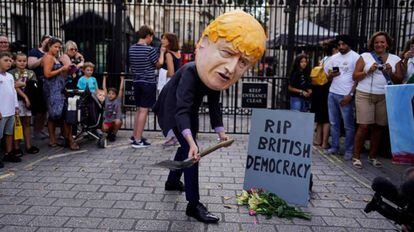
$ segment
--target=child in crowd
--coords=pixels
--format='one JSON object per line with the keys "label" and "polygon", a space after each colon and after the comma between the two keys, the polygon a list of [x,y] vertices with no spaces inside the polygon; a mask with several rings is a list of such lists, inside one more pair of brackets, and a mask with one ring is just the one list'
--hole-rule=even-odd
{"label": "child in crowd", "polygon": [[90,91],[90,92],[94,93],[98,88],[98,85],[96,79],[92,75],[94,71],[94,64],[90,62],[85,62],[82,69],[83,69],[84,76],[81,77],[78,82],[77,87],[82,90],[84,90],[88,87]]}
{"label": "child in crowd", "polygon": [[[32,114],[30,109],[31,105],[31,102],[29,98],[25,93],[26,84],[30,81],[36,81],[36,77],[35,73],[31,70],[26,69],[27,65],[27,55],[23,53],[19,53],[15,55],[15,64],[16,68],[10,71],[10,73],[14,78],[15,84],[19,105],[19,114],[23,128],[23,132],[26,152],[30,154],[35,154],[39,152],[39,149],[36,147],[31,145],[30,136],[30,126],[31,118]],[[19,148],[20,140],[16,140],[14,144],[14,155],[24,154]]]}
{"label": "child in crowd", "polygon": [[307,56],[303,54],[296,56],[290,75],[289,84],[288,89],[290,93],[290,109],[292,110],[304,112],[308,111],[309,107],[309,103],[312,92],[311,86],[310,71],[309,61]]}
{"label": "child in crowd", "polygon": [[97,97],[101,104],[104,104],[106,98],[106,94],[104,90],[100,89],[97,89],[95,93],[96,97]]}
{"label": "child in crowd", "polygon": [[[0,105],[0,141],[4,135],[5,136],[6,146],[6,152],[3,158],[3,161],[8,162],[21,162],[21,159],[15,155],[12,151],[14,127],[14,115],[19,113],[19,106],[16,91],[14,87],[14,80],[12,74],[5,72],[10,69],[12,64],[12,55],[8,52],[0,52],[0,98],[2,102]],[[3,163],[0,160],[0,168],[4,167]]]}
{"label": "child in crowd", "polygon": [[[107,139],[111,142],[115,141],[117,132],[121,128],[122,124],[122,99],[124,88],[124,77],[125,76],[121,75],[121,79],[119,91],[114,88],[106,88],[106,83],[107,75],[108,74],[104,73],[103,80],[103,89],[105,96],[106,94],[105,101],[104,116],[104,120],[102,128],[102,131],[107,133]],[[98,97],[99,99],[99,94]]]}

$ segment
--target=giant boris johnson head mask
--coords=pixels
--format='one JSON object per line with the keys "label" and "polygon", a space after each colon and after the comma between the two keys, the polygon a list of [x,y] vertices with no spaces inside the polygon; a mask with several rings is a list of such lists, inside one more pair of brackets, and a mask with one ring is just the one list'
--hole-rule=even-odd
{"label": "giant boris johnson head mask", "polygon": [[227,89],[239,80],[241,76],[261,58],[265,50],[266,35],[262,26],[254,17],[249,14],[242,11],[232,11],[219,16],[210,23],[204,31],[200,40],[197,46],[195,61],[198,75],[205,85],[209,88],[218,91]]}

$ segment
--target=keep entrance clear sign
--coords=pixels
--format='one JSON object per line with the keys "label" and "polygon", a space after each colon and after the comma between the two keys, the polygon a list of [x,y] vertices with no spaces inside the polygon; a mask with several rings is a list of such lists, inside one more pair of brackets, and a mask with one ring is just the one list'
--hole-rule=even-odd
{"label": "keep entrance clear sign", "polygon": [[124,85],[124,98],[123,96],[124,101],[124,103],[123,101],[125,107],[134,107],[136,106],[135,102],[134,91],[133,80],[125,80]]}
{"label": "keep entrance clear sign", "polygon": [[253,109],[251,128],[249,138],[248,151],[244,183],[244,189],[257,188],[262,188],[276,194],[289,203],[301,205],[306,205],[310,196],[308,192],[311,172],[312,140],[313,130],[314,114],[284,110]]}

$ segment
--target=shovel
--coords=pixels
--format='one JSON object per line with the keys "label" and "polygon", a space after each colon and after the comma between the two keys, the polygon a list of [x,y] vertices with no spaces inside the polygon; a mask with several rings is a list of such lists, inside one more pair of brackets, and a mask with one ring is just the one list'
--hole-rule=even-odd
{"label": "shovel", "polygon": [[[165,168],[172,170],[177,170],[185,168],[190,167],[196,163],[195,159],[193,158],[188,158],[183,161],[165,160],[155,164],[153,166]],[[209,147],[205,150],[199,153],[200,157],[203,157],[212,152],[220,148],[230,146],[234,141],[234,139],[228,139],[230,140],[223,141],[213,146]]]}

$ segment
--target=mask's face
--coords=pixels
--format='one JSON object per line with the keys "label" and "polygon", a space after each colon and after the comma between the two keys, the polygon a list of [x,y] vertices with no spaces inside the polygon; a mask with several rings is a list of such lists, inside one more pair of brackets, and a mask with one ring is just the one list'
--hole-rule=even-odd
{"label": "mask's face", "polygon": [[215,42],[210,41],[207,37],[205,37],[197,50],[195,60],[198,74],[205,85],[209,88],[218,91],[227,89],[232,85],[237,82],[240,78],[249,68],[253,66],[254,62],[252,58],[247,56],[234,48],[231,42],[227,42],[224,38],[220,38]]}

